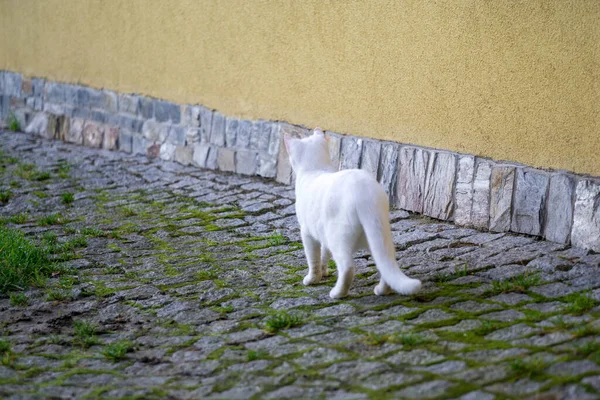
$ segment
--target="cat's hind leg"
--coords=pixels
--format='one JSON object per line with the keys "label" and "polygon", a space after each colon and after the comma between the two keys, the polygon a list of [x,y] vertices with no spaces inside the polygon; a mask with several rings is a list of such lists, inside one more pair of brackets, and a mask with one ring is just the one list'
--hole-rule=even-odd
{"label": "cat's hind leg", "polygon": [[310,236],[303,231],[301,231],[301,235],[304,248],[308,264],[309,269],[308,274],[304,277],[303,281],[304,285],[309,285],[317,283],[321,280],[322,274],[321,266],[320,262],[321,256],[321,247],[320,243]]}
{"label": "cat's hind leg", "polygon": [[330,297],[336,299],[346,297],[354,277],[355,272],[353,262],[352,254],[344,252],[339,253],[333,252],[333,257],[337,267],[338,277],[335,286],[330,292]]}
{"label": "cat's hind leg", "polygon": [[329,261],[331,258],[331,253],[323,244],[321,247],[321,264],[322,276],[326,278],[329,274],[328,265]]}
{"label": "cat's hind leg", "polygon": [[388,295],[394,293],[393,289],[381,278],[379,284],[375,286],[374,291],[375,295],[381,296]]}

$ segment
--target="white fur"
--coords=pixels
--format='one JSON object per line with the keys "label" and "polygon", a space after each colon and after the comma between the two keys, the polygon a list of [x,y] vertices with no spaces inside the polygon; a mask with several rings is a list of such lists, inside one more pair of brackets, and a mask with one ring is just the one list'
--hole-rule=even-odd
{"label": "white fur", "polygon": [[389,205],[386,193],[376,180],[364,171],[355,169],[336,172],[329,157],[327,140],[320,129],[315,129],[314,134],[302,140],[285,138],[292,166],[296,175],[296,212],[301,230],[302,239],[309,267],[309,271],[303,281],[306,286],[319,282],[323,276],[327,276],[327,265],[331,255],[336,263],[338,272],[337,283],[330,293],[331,298],[341,298],[346,296],[354,276],[353,255],[357,250],[369,248],[381,275],[380,283],[374,289],[375,294],[384,295],[390,293],[390,288],[401,294],[414,294],[421,288],[420,280],[408,278],[400,269],[395,259],[395,252],[389,222]]}

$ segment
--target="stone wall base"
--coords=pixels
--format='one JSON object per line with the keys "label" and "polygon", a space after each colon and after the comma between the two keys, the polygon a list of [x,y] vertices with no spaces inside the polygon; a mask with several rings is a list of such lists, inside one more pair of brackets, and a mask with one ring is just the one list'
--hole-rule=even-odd
{"label": "stone wall base", "polygon": [[[331,157],[340,168],[361,168],[372,174],[383,186],[389,195],[392,206],[462,225],[498,232],[508,231],[527,234],[600,252],[600,178],[583,176],[568,172],[539,170],[522,165],[496,161],[475,156],[327,132]],[[9,71],[0,71],[0,116],[3,120],[13,113],[25,132],[81,145],[140,154],[199,167],[247,175],[257,175],[286,184],[293,183],[293,175],[282,138],[285,133],[302,138],[310,133],[310,129],[282,122],[258,120],[250,121],[229,117],[200,105],[180,105],[159,99],[31,78]]]}

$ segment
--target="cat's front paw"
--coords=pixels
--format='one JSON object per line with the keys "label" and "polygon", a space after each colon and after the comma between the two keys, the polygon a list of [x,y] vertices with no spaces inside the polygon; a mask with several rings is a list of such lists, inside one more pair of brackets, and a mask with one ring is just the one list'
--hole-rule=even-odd
{"label": "cat's front paw", "polygon": [[322,277],[313,274],[309,274],[305,276],[303,280],[303,284],[307,286],[313,284],[320,282],[321,278]]}

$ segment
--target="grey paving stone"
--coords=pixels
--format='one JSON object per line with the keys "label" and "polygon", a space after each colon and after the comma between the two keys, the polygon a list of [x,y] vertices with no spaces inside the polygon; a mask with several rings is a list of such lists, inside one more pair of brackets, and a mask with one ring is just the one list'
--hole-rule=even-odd
{"label": "grey paving stone", "polygon": [[405,351],[401,351],[387,359],[390,363],[398,365],[414,365],[414,366],[431,364],[442,361],[445,357],[443,355],[426,350],[422,349],[414,349],[416,350]]}
{"label": "grey paving stone", "polygon": [[534,300],[531,297],[525,294],[519,293],[514,293],[504,293],[489,298],[489,300],[513,306],[519,304],[532,301]]}
{"label": "grey paving stone", "polygon": [[517,320],[525,318],[525,314],[516,310],[510,309],[508,310],[498,311],[485,314],[482,314],[481,317],[482,318],[490,320],[494,320],[508,322]]}
{"label": "grey paving stone", "polygon": [[437,397],[443,395],[449,389],[454,385],[451,382],[442,380],[435,380],[427,382],[410,386],[392,394],[401,398],[416,399],[420,399],[428,397]]}
{"label": "grey paving stone", "polygon": [[519,338],[533,334],[538,332],[538,330],[527,325],[523,323],[519,323],[508,327],[497,330],[485,336],[486,339],[492,340],[505,341]]}
{"label": "grey paving stone", "polygon": [[563,283],[559,282],[556,282],[545,285],[534,287],[529,290],[543,296],[547,298],[557,298],[565,296],[575,292],[573,288]]}
{"label": "grey paving stone", "polygon": [[522,348],[511,348],[509,349],[503,349],[481,350],[473,351],[461,354],[462,358],[465,358],[479,362],[488,362],[492,363],[505,360],[507,359],[520,358],[524,355],[528,354],[530,351]]}
{"label": "grey paving stone", "polygon": [[586,374],[592,372],[596,372],[600,370],[600,368],[597,364],[592,361],[588,360],[581,360],[577,361],[570,361],[560,362],[553,365],[546,370],[550,374],[558,376],[574,376]]}
{"label": "grey paving stone", "polygon": [[424,312],[417,317],[407,321],[413,324],[419,324],[449,320],[455,317],[455,316],[444,311],[439,309],[431,309]]}
{"label": "grey paving stone", "polygon": [[477,320],[467,319],[461,321],[454,325],[437,328],[441,331],[458,332],[465,332],[473,330],[478,328],[482,325],[481,321]]}
{"label": "grey paving stone", "polygon": [[484,392],[477,390],[479,391],[474,391],[464,395],[460,397],[460,400],[493,400],[497,397],[493,395],[494,394]]}
{"label": "grey paving stone", "polygon": [[396,372],[388,372],[386,373],[378,374],[370,376],[369,379],[364,380],[361,385],[369,389],[374,390],[379,390],[388,388],[396,386],[404,385],[417,382],[423,379],[423,376],[418,374],[411,374]]}

